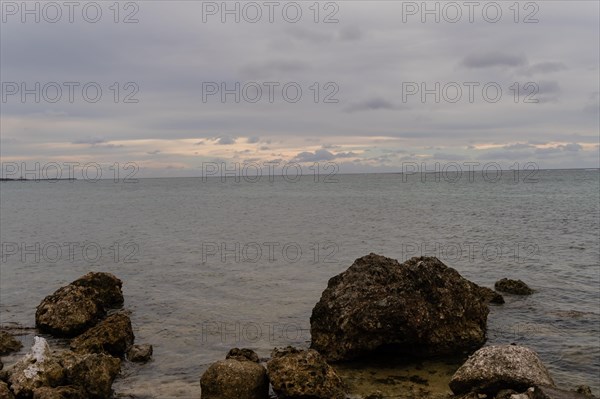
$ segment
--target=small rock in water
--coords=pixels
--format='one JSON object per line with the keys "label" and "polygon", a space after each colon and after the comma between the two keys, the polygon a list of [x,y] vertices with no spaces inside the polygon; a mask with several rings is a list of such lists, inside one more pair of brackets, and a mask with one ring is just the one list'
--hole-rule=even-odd
{"label": "small rock in water", "polygon": [[581,385],[577,388],[576,392],[584,395],[591,398],[593,395],[590,387],[586,385]]}
{"label": "small rock in water", "polygon": [[258,356],[253,350],[245,348],[239,349],[241,348],[232,348],[226,356],[226,359],[235,359],[241,361],[251,361],[257,363],[260,361]]}
{"label": "small rock in water", "polygon": [[534,290],[530,288],[527,284],[520,280],[514,280],[503,278],[495,283],[495,289],[499,291],[506,292],[511,294],[520,295],[530,295],[534,293]]}
{"label": "small rock in water", "polygon": [[201,387],[201,399],[267,399],[269,390],[269,382],[265,368],[257,363],[246,360],[242,361],[231,358],[225,360],[216,362],[209,367],[201,377],[200,383]]}
{"label": "small rock in water", "polygon": [[522,392],[532,386],[539,385],[545,385],[554,386],[554,383],[547,370],[535,352],[525,347],[513,345],[501,345],[484,347],[475,352],[454,374],[449,384],[452,391],[456,394],[462,394],[472,391],[494,394],[503,389],[513,389],[518,392]]}
{"label": "small rock in water", "polygon": [[505,302],[503,296],[499,293],[487,287],[480,287],[481,293],[485,300],[489,302],[489,303],[498,304],[504,304]]}
{"label": "small rock in water", "polygon": [[268,375],[274,391],[279,397],[288,398],[340,399],[346,399],[344,386],[342,381],[334,370],[317,351],[311,349],[307,350],[301,350],[291,347],[280,350],[275,349],[272,354],[272,358],[267,365]]}
{"label": "small rock in water", "polygon": [[22,343],[11,335],[4,331],[0,331],[0,355],[4,355],[20,350],[22,347]]}
{"label": "small rock in water", "polygon": [[70,345],[72,350],[82,353],[104,353],[119,357],[123,357],[129,348],[133,345],[134,337],[130,319],[125,313],[119,312],[108,317],[94,327],[72,340]]}
{"label": "small rock in water", "polygon": [[148,344],[142,344],[138,345],[134,345],[128,350],[127,357],[130,361],[143,363],[149,361],[151,358],[153,353],[153,349],[152,345]]}

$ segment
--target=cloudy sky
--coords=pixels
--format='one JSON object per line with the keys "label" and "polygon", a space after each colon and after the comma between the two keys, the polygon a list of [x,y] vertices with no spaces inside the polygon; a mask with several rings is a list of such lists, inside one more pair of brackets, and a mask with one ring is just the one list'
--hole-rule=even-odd
{"label": "cloudy sky", "polygon": [[199,176],[203,162],[296,162],[304,164],[336,162],[340,173],[400,171],[405,163],[496,162],[504,168],[533,161],[541,168],[599,167],[599,1],[569,1],[427,2],[392,1],[276,2],[139,1],[135,2],[77,2],[71,9],[62,2],[22,2],[2,1],[1,48],[1,162],[95,162],[103,165],[137,163],[141,176]]}

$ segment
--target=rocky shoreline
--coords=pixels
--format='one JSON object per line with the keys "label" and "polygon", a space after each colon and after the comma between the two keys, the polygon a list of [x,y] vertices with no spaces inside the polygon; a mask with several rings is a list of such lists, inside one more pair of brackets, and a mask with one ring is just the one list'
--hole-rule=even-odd
{"label": "rocky shoreline", "polygon": [[[452,394],[438,395],[425,392],[400,394],[394,398],[447,399],[581,399],[594,397],[587,386],[580,386],[576,392],[559,389],[536,353],[529,348],[515,345],[483,346],[487,338],[487,320],[490,304],[499,305],[505,302],[499,291],[514,295],[530,295],[535,292],[520,280],[503,279],[497,282],[494,290],[480,286],[464,278],[455,270],[433,257],[415,257],[403,263],[375,254],[370,254],[356,260],[345,272],[331,278],[310,318],[312,340],[309,348],[274,348],[269,359],[262,359],[251,349],[233,348],[220,360],[210,366],[200,378],[201,399],[264,399],[273,398],[338,399],[355,398],[334,368],[337,363],[392,353],[419,359],[446,356],[470,356],[448,381]],[[37,332],[65,340],[68,348],[51,348],[45,338],[36,335],[32,349],[14,365],[4,370],[0,360],[0,398],[35,398],[44,399],[113,398],[112,383],[118,378],[123,362],[147,363],[152,357],[152,346],[148,344],[137,345],[128,312],[122,308],[124,301],[121,280],[111,274],[91,272],[44,298],[37,308],[35,318]],[[22,342],[0,330],[0,355],[20,350]],[[380,392],[374,392],[363,399],[379,399],[387,397]]]}

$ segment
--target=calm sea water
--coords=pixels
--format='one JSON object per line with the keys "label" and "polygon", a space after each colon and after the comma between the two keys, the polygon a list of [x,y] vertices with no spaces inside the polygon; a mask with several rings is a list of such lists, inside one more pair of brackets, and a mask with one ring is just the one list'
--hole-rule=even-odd
{"label": "calm sea water", "polygon": [[[124,281],[125,307],[130,310],[137,342],[154,344],[154,361],[143,366],[125,365],[122,378],[114,386],[121,396],[199,398],[199,375],[213,362],[223,358],[229,347],[249,346],[266,358],[274,346],[309,344],[309,316],[329,278],[347,269],[357,257],[373,252],[402,260],[417,255],[435,255],[470,280],[489,287],[501,277],[520,278],[538,291],[531,297],[506,297],[507,303],[490,310],[488,343],[520,343],[537,350],[558,383],[569,388],[588,383],[599,394],[600,349],[599,274],[599,170],[538,171],[535,183],[506,171],[498,181],[475,172],[473,182],[465,175],[456,181],[434,175],[412,176],[406,181],[398,174],[339,175],[334,183],[315,182],[309,175],[294,183],[279,178],[272,182],[265,178],[256,183],[185,178],[141,179],[136,183],[106,181],[8,182],[0,183],[2,262],[0,266],[0,325],[33,327],[35,308],[44,296],[91,270],[112,272]],[[373,361],[338,366],[355,394],[379,389],[393,397],[400,388],[389,381],[427,370],[430,387],[443,390],[456,364],[435,361],[418,364],[393,359],[385,364]],[[20,337],[28,345],[33,338],[30,333]]]}

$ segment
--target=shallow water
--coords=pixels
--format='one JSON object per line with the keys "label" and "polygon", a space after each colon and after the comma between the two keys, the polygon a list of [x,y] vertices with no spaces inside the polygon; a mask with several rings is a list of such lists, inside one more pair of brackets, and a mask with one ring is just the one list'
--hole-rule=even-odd
{"label": "shallow water", "polygon": [[[357,257],[373,252],[401,260],[417,255],[434,255],[476,283],[489,286],[502,277],[520,278],[538,291],[530,297],[505,296],[506,305],[492,307],[488,320],[489,344],[514,342],[529,346],[539,353],[558,383],[570,389],[580,384],[590,384],[597,395],[600,391],[599,307],[599,171],[539,171],[537,183],[516,182],[508,171],[496,182],[487,181],[476,173],[473,183],[464,177],[453,183],[427,175],[425,184],[417,176],[405,182],[400,174],[338,175],[336,183],[316,182],[309,176],[294,184],[281,179],[256,183],[194,179],[140,179],[137,183],[91,182],[0,182],[2,261],[0,265],[0,325],[34,326],[35,308],[43,297],[90,270],[112,272],[124,281],[125,307],[131,311],[136,341],[154,344],[154,361],[144,366],[128,365],[114,389],[122,396],[199,398],[199,377],[209,364],[223,357],[229,348],[240,345],[253,348],[265,358],[274,346],[309,344],[309,316],[329,278],[348,268]],[[441,392],[457,364],[431,361],[420,363],[391,360],[385,365],[363,362],[337,366],[355,394],[379,390],[392,396],[404,394],[407,386]],[[414,374],[427,380],[427,385],[409,381]],[[72,242],[70,254],[63,243]],[[24,336],[27,345],[31,335]]]}

